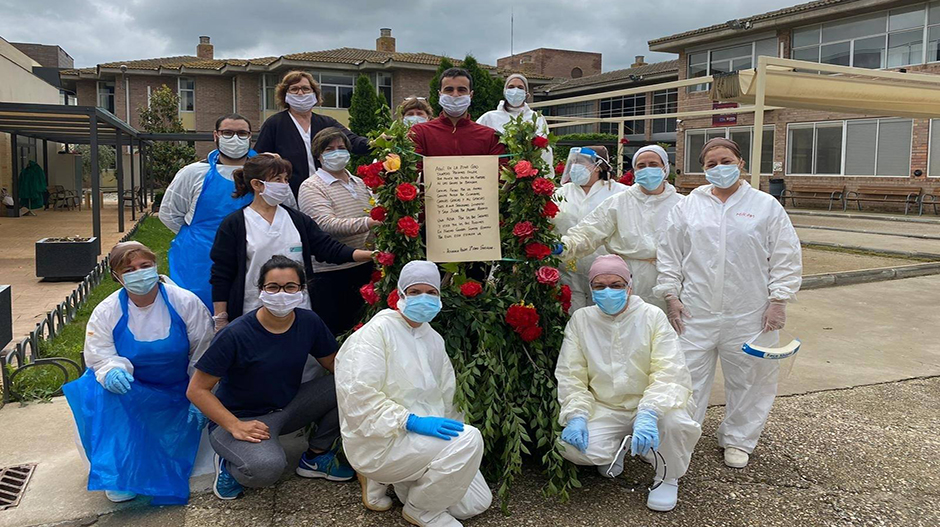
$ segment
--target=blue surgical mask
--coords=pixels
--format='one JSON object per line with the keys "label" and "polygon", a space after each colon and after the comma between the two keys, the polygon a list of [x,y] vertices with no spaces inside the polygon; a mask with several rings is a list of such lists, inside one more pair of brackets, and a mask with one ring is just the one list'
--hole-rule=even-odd
{"label": "blue surgical mask", "polygon": [[420,295],[404,296],[404,307],[401,311],[404,316],[410,320],[420,323],[424,323],[429,322],[435,318],[442,308],[442,303],[439,296],[427,294],[418,294]]}
{"label": "blue surgical mask", "polygon": [[404,124],[411,126],[415,124],[423,123],[429,120],[423,116],[417,115],[409,115],[403,117],[402,120]]}
{"label": "blue surgical mask", "polygon": [[592,291],[592,298],[594,302],[600,309],[604,313],[612,316],[617,314],[625,308],[627,304],[627,289],[619,289],[605,288],[605,289]]}
{"label": "blue surgical mask", "polygon": [[344,149],[339,149],[337,150],[329,151],[322,154],[321,159],[322,166],[329,171],[339,171],[346,167],[350,159],[350,155],[348,151]]}
{"label": "blue surgical mask", "polygon": [[525,102],[527,95],[526,91],[522,89],[516,88],[508,88],[504,90],[504,99],[510,106],[515,107],[521,106]]}
{"label": "blue surgical mask", "polygon": [[137,295],[144,295],[150,292],[157,285],[159,278],[157,269],[155,266],[125,273],[121,277],[123,282],[124,288],[130,293]]}
{"label": "blue surgical mask", "polygon": [[663,182],[665,178],[664,170],[660,167],[646,167],[636,171],[634,175],[635,177],[635,182],[648,191],[654,191],[658,189]]}
{"label": "blue surgical mask", "polygon": [[734,185],[738,180],[740,176],[740,169],[738,165],[718,165],[712,168],[705,170],[706,180],[717,188],[726,189]]}
{"label": "blue surgical mask", "polygon": [[569,176],[572,182],[580,186],[586,185],[590,180],[593,171],[581,164],[574,164],[569,171]]}

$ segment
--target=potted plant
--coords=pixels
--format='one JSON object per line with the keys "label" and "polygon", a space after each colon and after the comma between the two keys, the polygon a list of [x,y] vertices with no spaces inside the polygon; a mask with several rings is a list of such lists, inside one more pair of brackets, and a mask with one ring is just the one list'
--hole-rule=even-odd
{"label": "potted plant", "polygon": [[98,237],[87,237],[73,236],[71,237],[54,237],[44,238],[36,242],[36,276],[48,280],[81,280],[95,268],[100,250],[100,243]]}

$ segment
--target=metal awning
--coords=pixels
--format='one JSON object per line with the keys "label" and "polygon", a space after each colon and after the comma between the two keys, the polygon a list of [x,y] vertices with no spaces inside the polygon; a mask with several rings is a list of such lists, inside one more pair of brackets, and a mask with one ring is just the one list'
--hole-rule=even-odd
{"label": "metal awning", "polygon": [[[103,145],[114,146],[121,150],[125,145],[136,146],[141,154],[142,188],[146,186],[150,179],[144,164],[146,143],[135,129],[109,112],[97,107],[41,104],[0,102],[0,132],[12,134],[14,149],[18,135],[43,141],[44,170],[48,168],[47,142],[90,145],[91,169],[91,196],[93,216],[93,235],[100,238],[101,230],[100,174],[98,156],[98,147]],[[124,232],[124,186],[123,155],[116,155],[116,168],[118,201],[118,231]],[[18,156],[12,155],[12,196],[16,204],[15,209],[19,214],[18,179],[19,175]],[[132,220],[136,216],[137,197],[131,200]],[[135,167],[131,162],[131,188],[135,187]]]}

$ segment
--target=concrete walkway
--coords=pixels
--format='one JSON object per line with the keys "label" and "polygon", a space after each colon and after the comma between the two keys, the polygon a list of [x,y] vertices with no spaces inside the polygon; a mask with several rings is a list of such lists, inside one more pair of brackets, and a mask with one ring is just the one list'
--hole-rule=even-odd
{"label": "concrete walkway", "polygon": [[817,242],[867,248],[867,249],[925,253],[940,255],[940,240],[927,240],[887,235],[811,229],[796,227],[797,234],[802,242]]}
{"label": "concrete walkway", "polygon": [[[940,396],[940,379],[849,389],[842,389],[940,374],[940,342],[935,338],[940,316],[931,293],[940,290],[940,275],[803,292],[789,310],[788,328],[804,342],[790,376],[781,382],[780,393],[792,397],[779,399],[751,468],[739,472],[722,467],[714,434],[722,408],[712,408],[689,475],[682,488],[680,508],[668,515],[650,514],[643,505],[649,468],[631,462],[626,478],[613,482],[600,479],[591,470],[583,473],[585,488],[574,493],[567,506],[539,496],[544,479],[529,472],[514,488],[511,505],[515,515],[506,519],[495,509],[466,525],[622,525],[625,517],[636,518],[637,524],[738,525],[876,525],[881,518],[889,525],[940,525],[940,472],[935,431],[940,427],[934,403]],[[51,404],[10,405],[0,410],[0,466],[38,461],[37,471],[19,508],[0,513],[0,527],[39,525],[72,520],[86,526],[102,515],[97,525],[275,526],[286,525],[402,525],[399,507],[385,514],[371,513],[360,507],[358,485],[307,481],[288,475],[276,488],[250,493],[243,499],[223,504],[210,495],[197,495],[186,508],[151,509],[136,503],[115,506],[98,493],[85,492],[85,471],[73,442],[73,425],[67,405],[60,398]],[[722,404],[721,378],[717,379],[711,403]]]}

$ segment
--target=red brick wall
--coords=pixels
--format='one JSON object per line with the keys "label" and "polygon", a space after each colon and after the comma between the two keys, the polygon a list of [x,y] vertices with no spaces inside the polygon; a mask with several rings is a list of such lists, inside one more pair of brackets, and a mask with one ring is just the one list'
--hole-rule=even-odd
{"label": "red brick wall", "polygon": [[259,74],[238,74],[236,77],[236,113],[244,116],[251,122],[252,128],[256,133],[261,128],[262,122],[261,99],[261,84],[262,76]]}
{"label": "red brick wall", "polygon": [[76,82],[76,93],[78,106],[97,106],[97,85],[95,80],[80,80]]}
{"label": "red brick wall", "polygon": [[394,112],[404,99],[411,96],[424,97],[428,97],[430,90],[430,83],[434,75],[435,71],[411,70],[400,70],[392,73],[392,98]]}
{"label": "red brick wall", "polygon": [[[156,91],[165,85],[175,92],[177,83],[175,78],[151,76],[129,76],[130,103],[131,117],[129,124],[136,129],[142,130],[142,126],[140,122],[139,115],[141,109],[146,109],[148,105],[148,96],[147,89],[150,88],[151,93]],[[119,111],[123,113],[123,106]]]}
{"label": "red brick wall", "polygon": [[231,77],[203,76],[195,78],[195,120],[197,132],[213,132],[216,120],[221,116],[233,112],[233,86]]}
{"label": "red brick wall", "polygon": [[539,48],[538,49],[508,57],[504,57],[497,60],[497,65],[502,68],[508,68],[516,71],[521,70],[527,72],[537,73],[551,76],[568,78],[572,76],[572,70],[576,67],[580,68],[584,76],[594,75],[602,72],[602,57],[600,53],[580,52]]}

